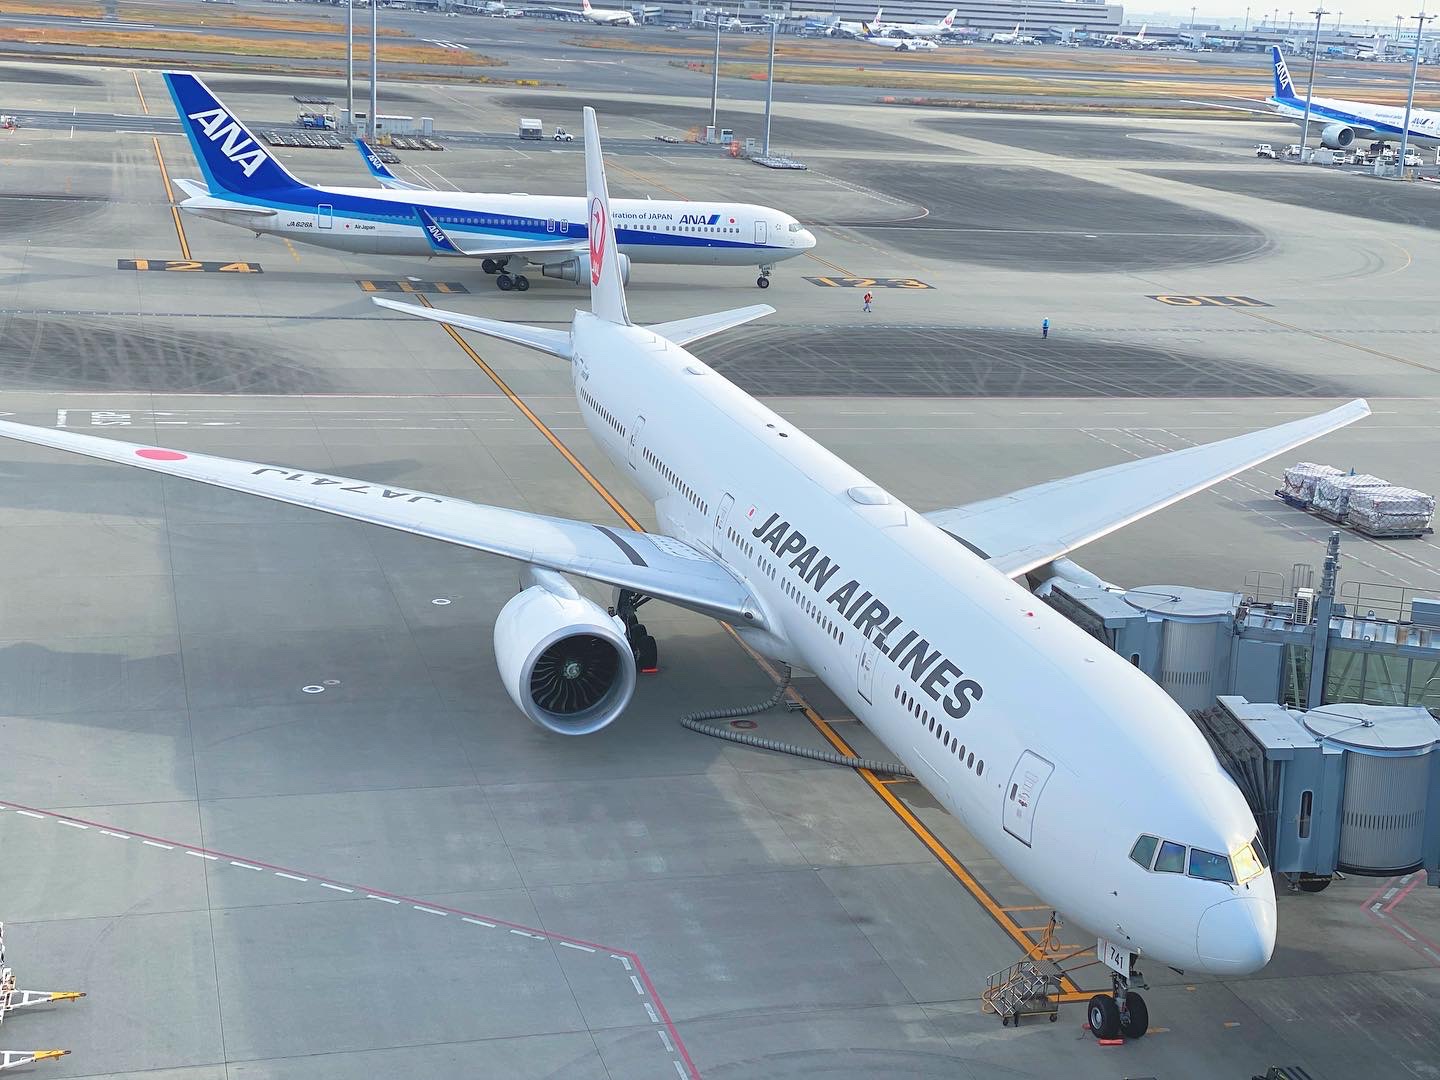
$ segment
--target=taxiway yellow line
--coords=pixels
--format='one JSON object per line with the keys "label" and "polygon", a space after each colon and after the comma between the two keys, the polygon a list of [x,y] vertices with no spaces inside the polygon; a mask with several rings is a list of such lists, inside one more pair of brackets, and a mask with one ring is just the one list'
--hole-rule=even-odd
{"label": "taxiway yellow line", "polygon": [[[183,226],[179,209],[174,204],[174,193],[157,137],[152,136],[152,145],[164,184],[166,197],[175,227],[182,258],[188,261],[192,258]],[[132,69],[131,73],[142,110],[147,115],[151,115],[138,78],[138,72]]]}
{"label": "taxiway yellow line", "polygon": [[138,72],[132,69],[132,74],[137,92],[144,114],[151,115],[149,110],[138,79]]}
{"label": "taxiway yellow line", "polygon": [[[868,769],[855,769],[861,778],[980,905],[1006,934],[1029,955],[1037,945],[954,854],[888,788],[884,779]],[[441,324],[447,333],[548,442],[554,447],[628,527],[636,531],[645,531],[640,523],[508,385],[500,376],[452,326]],[[858,756],[854,750],[795,688],[787,692],[803,707],[805,716],[827,741],[840,753],[850,757]],[[780,674],[769,661],[754,650],[726,623],[722,627],[771,678],[779,682]],[[1061,975],[1063,993],[1059,1000],[1081,1000],[1089,997],[1066,975]],[[433,307],[424,294],[417,297],[424,307]]]}

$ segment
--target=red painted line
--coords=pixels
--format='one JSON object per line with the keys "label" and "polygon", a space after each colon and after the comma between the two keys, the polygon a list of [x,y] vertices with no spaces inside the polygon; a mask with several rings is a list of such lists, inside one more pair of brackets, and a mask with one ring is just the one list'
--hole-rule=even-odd
{"label": "red painted line", "polygon": [[[0,799],[0,807],[43,817],[56,821],[89,826],[102,830],[113,829],[136,839],[153,841],[227,860],[236,859],[279,873],[303,874],[317,883],[327,883],[411,904],[423,904],[418,899],[255,859],[148,834],[107,824]],[[641,959],[635,952],[512,922],[495,917],[438,904],[427,904],[426,906],[452,914],[477,918],[508,928],[525,931],[542,939],[579,945],[601,952],[626,958],[634,966],[693,1080],[701,1080],[701,1076],[659,995]]]}
{"label": "red painted line", "polygon": [[1424,871],[1418,871],[1409,883],[1382,909],[1383,913],[1388,914],[1424,879]]}

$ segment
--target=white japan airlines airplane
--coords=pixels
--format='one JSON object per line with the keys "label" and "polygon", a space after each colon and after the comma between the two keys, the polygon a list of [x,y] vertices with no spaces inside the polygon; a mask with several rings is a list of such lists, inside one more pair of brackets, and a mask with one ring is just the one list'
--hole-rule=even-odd
{"label": "white japan airlines airplane", "polygon": [[1018,23],[1012,32],[999,32],[991,34],[989,41],[993,43],[1004,44],[1032,44],[1036,42],[1032,35],[1020,34],[1020,27]]}
{"label": "white japan airlines airplane", "polygon": [[1136,35],[1126,35],[1122,33],[1107,36],[1104,42],[1107,47],[1134,48],[1145,49],[1153,43],[1146,38],[1148,24],[1144,24]]}
{"label": "white japan airlines airplane", "polygon": [[[590,0],[582,0],[581,17],[585,20],[595,24],[613,26],[622,25],[635,26],[635,17],[630,11],[615,9],[598,9],[591,6]],[[565,11],[570,14],[576,14],[572,9],[552,9],[552,10]]]}
{"label": "white japan airlines airplane", "polygon": [[827,36],[833,36],[837,35],[858,37],[868,32],[866,26],[878,29],[882,27],[881,18],[883,11],[883,7],[877,7],[876,16],[867,24],[863,22],[851,22],[843,20],[838,21],[826,31]]}
{"label": "white japan airlines airplane", "polygon": [[882,27],[878,21],[871,24],[873,31],[896,31],[914,38],[932,38],[951,32],[959,8],[952,8],[948,14],[936,22],[926,23],[887,23]]}
{"label": "white japan airlines airplane", "polygon": [[[365,254],[478,259],[502,291],[529,289],[526,266],[538,266],[542,275],[582,284],[588,277],[586,207],[584,197],[435,191],[377,173],[378,159],[366,162],[386,189],[307,186],[284,168],[194,74],[168,71],[163,75],[205,182],[177,179],[173,182],[190,196],[178,205],[185,212],[301,243]],[[815,246],[815,237],[792,216],[766,206],[744,203],[636,199],[616,201],[615,216],[622,271],[628,279],[630,263],[759,267],[758,287],[767,288],[774,263],[801,255]]]}
{"label": "white japan airlines airplane", "polygon": [[[373,482],[0,421],[0,436],[189,479],[500,555],[521,563],[522,590],[498,613],[493,640],[502,683],[521,712],[543,728],[568,736],[595,733],[622,715],[635,689],[637,654],[653,667],[654,644],[635,619],[639,599],[657,598],[729,623],[758,652],[814,671],[1019,881],[1098,936],[1117,991],[1090,1001],[1090,1026],[1099,1037],[1145,1033],[1147,1006],[1131,985],[1139,957],[1189,971],[1234,975],[1258,971],[1271,957],[1276,931],[1275,897],[1251,811],[1185,712],[1145,675],[1031,595],[1015,578],[1065,574],[1072,549],[1369,413],[1363,401],[1255,433],[1114,466],[929,515],[911,509],[685,350],[684,345],[773,312],[764,305],[639,327],[628,314],[595,116],[585,109],[591,311],[577,311],[568,330],[527,326],[379,300],[382,306],[481,333],[558,357],[569,364],[582,418],[602,450],[655,506],[655,534],[526,513]],[[615,616],[579,593],[563,574],[619,588]]]}

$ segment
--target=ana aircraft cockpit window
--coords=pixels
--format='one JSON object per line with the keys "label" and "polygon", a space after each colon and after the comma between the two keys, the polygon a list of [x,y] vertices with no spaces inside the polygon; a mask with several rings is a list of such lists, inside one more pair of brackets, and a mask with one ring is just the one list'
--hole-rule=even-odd
{"label": "ana aircraft cockpit window", "polygon": [[801,231],[801,225],[797,222],[791,222],[788,226],[788,231],[791,233],[797,233]]}
{"label": "ana aircraft cockpit window", "polygon": [[1190,877],[1233,884],[1235,880],[1228,856],[1191,848],[1188,873]]}

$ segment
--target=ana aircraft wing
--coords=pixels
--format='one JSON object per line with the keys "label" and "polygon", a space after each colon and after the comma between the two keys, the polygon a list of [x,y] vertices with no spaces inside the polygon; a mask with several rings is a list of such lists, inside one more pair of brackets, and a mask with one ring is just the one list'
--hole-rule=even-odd
{"label": "ana aircraft wing", "polygon": [[415,210],[421,221],[432,250],[437,254],[481,257],[523,256],[533,261],[543,261],[546,255],[568,256],[583,252],[588,253],[588,242],[568,239],[549,243],[530,243],[522,245],[508,245],[502,242],[467,247],[460,244],[444,229],[424,207],[414,206]]}
{"label": "ana aircraft wing", "polygon": [[710,556],[669,537],[485,505],[378,483],[259,463],[153,447],[70,432],[0,421],[0,437],[21,441],[166,474],[430,538],[640,592],[716,618],[745,625],[761,625],[759,612],[746,587]]}
{"label": "ana aircraft wing", "polygon": [[1370,414],[1369,405],[1361,398],[1328,412],[1233,438],[1127,462],[1026,488],[1004,496],[926,514],[927,519],[978,552],[1006,576],[1016,577],[1231,476]]}

